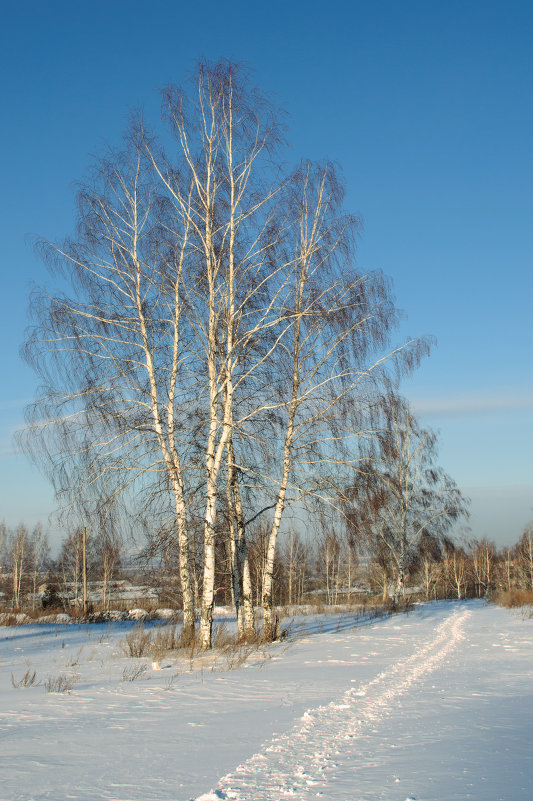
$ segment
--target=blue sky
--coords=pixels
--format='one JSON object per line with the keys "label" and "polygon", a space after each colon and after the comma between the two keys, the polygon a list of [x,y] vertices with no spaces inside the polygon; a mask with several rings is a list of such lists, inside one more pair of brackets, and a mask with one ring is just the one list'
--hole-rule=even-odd
{"label": "blue sky", "polygon": [[440,431],[440,463],[472,498],[471,536],[490,536],[502,545],[514,543],[533,516],[533,374],[532,370],[533,226],[533,5],[529,2],[362,2],[358,0],[184,3],[178,2],[21,0],[3,6],[0,59],[3,88],[0,133],[2,164],[1,222],[3,287],[0,326],[3,377],[0,398],[0,519],[8,523],[45,521],[54,504],[50,488],[13,446],[11,433],[23,423],[23,407],[35,395],[35,377],[20,359],[30,287],[50,281],[27,240],[34,233],[53,240],[73,231],[75,182],[84,176],[94,154],[119,141],[131,110],[142,105],[149,119],[159,117],[158,89],[170,82],[180,83],[199,57],[228,57],[251,65],[257,85],[273,94],[289,113],[289,138],[294,159],[330,157],[342,166],[348,187],[347,206],[365,219],[358,255],[360,267],[382,270],[393,279],[397,304],[407,315],[398,336],[433,334],[438,342],[431,356],[403,387],[424,423]]}

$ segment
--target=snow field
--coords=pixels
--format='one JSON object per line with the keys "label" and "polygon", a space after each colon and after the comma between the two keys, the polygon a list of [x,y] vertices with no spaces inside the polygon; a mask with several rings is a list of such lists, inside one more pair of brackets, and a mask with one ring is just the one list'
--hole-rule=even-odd
{"label": "snow field", "polygon": [[[531,751],[533,712],[533,620],[480,602],[443,602],[416,607],[412,613],[359,625],[347,615],[300,619],[301,635],[295,642],[275,644],[264,659],[259,653],[235,671],[193,671],[171,659],[161,660],[161,670],[152,670],[151,658],[128,659],[118,645],[130,628],[122,623],[99,626],[23,626],[0,629],[0,801],[67,801],[180,801],[222,799],[307,799],[320,797],[332,801],[451,801],[468,798],[477,801],[529,801],[533,796],[533,759]],[[10,673],[19,680],[30,665],[40,682],[50,675],[70,675],[75,679],[70,693],[46,693],[43,685],[13,689]],[[124,668],[145,667],[135,680],[123,681]],[[322,626],[322,634],[308,634]]]}
{"label": "snow field", "polygon": [[240,799],[248,801],[268,801],[277,795],[303,798],[327,795],[327,785],[335,781],[334,773],[346,750],[345,741],[356,740],[365,730],[376,732],[397,697],[408,691],[421,677],[435,670],[464,637],[463,624],[470,612],[456,613],[436,627],[434,636],[426,643],[422,645],[409,657],[394,664],[365,685],[347,690],[339,700],[313,710],[306,711],[301,723],[288,733],[274,739],[264,752],[256,754],[232,773],[224,777],[215,793],[202,794],[196,801],[214,801],[218,799]]}

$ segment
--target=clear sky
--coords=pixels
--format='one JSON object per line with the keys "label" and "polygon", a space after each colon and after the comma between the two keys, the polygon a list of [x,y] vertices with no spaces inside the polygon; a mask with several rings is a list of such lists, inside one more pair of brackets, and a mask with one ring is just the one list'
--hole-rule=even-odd
{"label": "clear sky", "polygon": [[34,233],[55,240],[73,232],[75,183],[106,144],[118,144],[130,111],[140,105],[153,120],[159,115],[158,89],[170,82],[180,83],[199,57],[225,57],[246,62],[254,71],[257,85],[273,94],[289,113],[289,135],[294,159],[328,157],[342,165],[348,187],[347,206],[365,219],[358,257],[361,268],[382,270],[393,279],[397,305],[407,313],[400,335],[434,334],[439,344],[403,388],[424,423],[440,431],[440,463],[472,499],[471,536],[489,536],[501,544],[513,544],[533,515],[533,158],[533,6],[532,2],[374,0],[287,0],[184,3],[177,0],[21,0],[3,5],[0,56],[2,88],[0,142],[2,190],[0,200],[2,290],[0,324],[2,355],[0,407],[0,518],[8,524],[45,522],[54,505],[51,489],[13,446],[12,433],[23,423],[23,408],[35,393],[36,379],[20,358],[31,286],[50,282],[26,238]]}

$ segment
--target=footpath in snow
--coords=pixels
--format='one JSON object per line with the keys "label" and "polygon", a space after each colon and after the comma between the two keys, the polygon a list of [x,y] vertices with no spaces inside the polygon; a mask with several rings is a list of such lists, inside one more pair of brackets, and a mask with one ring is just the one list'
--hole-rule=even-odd
{"label": "footpath in snow", "polygon": [[[345,617],[325,618],[323,633],[305,634],[294,643],[273,646],[268,660],[254,659],[236,671],[177,673],[171,659],[158,671],[147,670],[134,682],[121,681],[127,660],[118,646],[125,629],[118,627],[13,627],[0,630],[0,801],[52,800],[109,801],[216,801],[227,798],[248,801],[325,798],[329,801],[456,801],[529,801],[533,796],[533,758],[531,747],[533,712],[533,619],[479,602],[442,602],[416,607],[412,613],[353,627]],[[38,676],[71,670],[77,679],[70,694],[46,694],[42,686],[13,690],[9,674],[19,677],[30,664]],[[319,627],[315,618],[300,622],[308,630]]]}
{"label": "footpath in snow", "polygon": [[198,801],[220,798],[239,798],[260,801],[274,798],[275,794],[307,797],[327,794],[327,786],[339,781],[339,773],[354,773],[353,754],[359,740],[370,732],[376,734],[402,695],[408,693],[425,676],[437,670],[464,638],[464,624],[471,613],[466,610],[453,614],[437,627],[426,643],[419,644],[412,655],[395,663],[369,682],[349,688],[339,700],[313,710],[306,711],[301,721],[291,731],[277,738],[264,750],[254,755],[232,773],[223,778],[220,790],[199,797]]}

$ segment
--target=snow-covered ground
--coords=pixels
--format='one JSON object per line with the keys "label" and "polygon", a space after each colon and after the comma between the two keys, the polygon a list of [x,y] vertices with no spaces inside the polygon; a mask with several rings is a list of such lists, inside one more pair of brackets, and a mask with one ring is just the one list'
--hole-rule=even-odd
{"label": "snow-covered ground", "polygon": [[[410,613],[362,624],[345,615],[299,618],[302,634],[252,655],[243,666],[229,671],[226,657],[192,671],[187,663],[164,658],[156,671],[148,658],[127,658],[119,645],[134,623],[83,626],[37,625],[0,628],[0,800],[8,801],[36,799],[94,801],[176,801],[234,799],[245,801],[324,798],[328,801],[452,801],[469,798],[478,801],[530,801],[533,795],[533,619],[479,602],[443,602],[418,606]],[[48,693],[43,683],[62,675],[74,682],[70,693]],[[36,671],[35,686],[13,688],[27,671]],[[136,666],[145,671],[129,682]]]}

